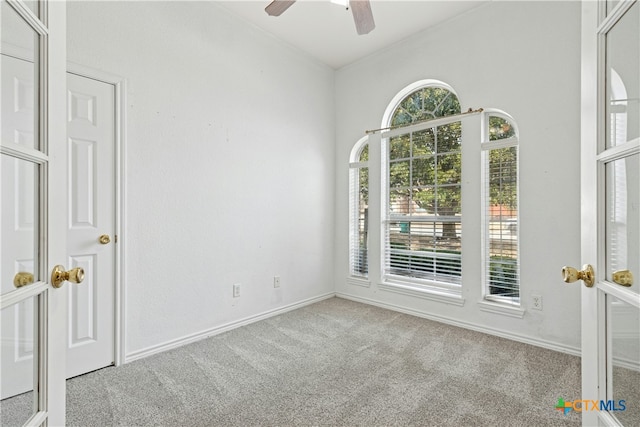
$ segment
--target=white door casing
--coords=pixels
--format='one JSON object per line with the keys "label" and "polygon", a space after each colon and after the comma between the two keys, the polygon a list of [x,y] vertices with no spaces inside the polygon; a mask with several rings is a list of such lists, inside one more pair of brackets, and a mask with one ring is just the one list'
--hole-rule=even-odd
{"label": "white door casing", "polygon": [[[596,401],[597,410],[590,404],[581,404],[583,425],[620,425],[640,421],[639,394],[624,384],[629,380],[636,383],[640,380],[640,233],[640,134],[640,4],[633,0],[619,2],[583,1],[582,14],[582,144],[581,153],[582,245],[581,256],[583,264],[592,264],[595,272],[595,283],[593,287],[582,286],[582,400]],[[629,269],[633,276],[633,284],[627,288],[615,282],[613,272]]]}

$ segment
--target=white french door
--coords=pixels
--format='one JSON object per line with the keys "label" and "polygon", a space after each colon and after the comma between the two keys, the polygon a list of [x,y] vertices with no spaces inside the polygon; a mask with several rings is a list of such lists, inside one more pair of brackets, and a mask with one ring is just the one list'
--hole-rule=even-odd
{"label": "white french door", "polygon": [[640,425],[640,267],[640,3],[635,0],[601,1],[584,0],[582,10],[582,190],[582,261],[585,265],[580,274],[565,269],[565,280],[583,278],[582,302],[582,403],[573,403],[573,409],[582,411],[583,425]]}
{"label": "white french door", "polygon": [[[0,366],[1,388],[13,380],[15,365],[27,366],[32,385],[31,392],[26,395],[29,404],[11,413],[11,423],[25,423],[29,425],[63,425],[65,420],[65,357],[67,300],[64,293],[55,287],[52,272],[56,264],[66,262],[66,167],[67,163],[65,110],[66,74],[66,7],[64,2],[24,2],[17,0],[2,0],[0,4],[0,175],[1,179],[0,194],[0,309]],[[76,270],[68,276],[62,272],[56,278],[81,280],[83,272]],[[3,422],[7,416],[8,401],[1,400]],[[20,67],[27,79],[15,78],[15,67]]]}

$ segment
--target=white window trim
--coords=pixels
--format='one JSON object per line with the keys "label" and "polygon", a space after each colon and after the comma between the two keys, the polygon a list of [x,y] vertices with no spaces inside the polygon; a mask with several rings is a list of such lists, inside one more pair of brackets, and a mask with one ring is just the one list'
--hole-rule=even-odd
{"label": "white window trim", "polygon": [[[379,214],[380,241],[374,244],[381,262],[380,269],[380,283],[375,284],[379,290],[463,307],[465,301],[463,297],[462,281],[457,284],[390,274],[385,270],[386,258],[386,226],[395,217],[390,214],[388,205],[389,201],[388,175],[389,171],[388,145],[392,136],[431,128],[458,121],[460,118],[445,116],[426,123],[419,123],[381,133],[380,180],[381,186],[378,190],[380,198]],[[513,117],[501,110],[489,108],[484,110],[481,114],[479,134],[475,138],[480,144],[481,153],[496,149],[519,146],[519,130]],[[525,311],[522,307],[522,283],[519,276],[520,302],[516,305],[511,298],[504,298],[494,295],[487,295],[489,290],[486,281],[486,272],[487,264],[484,255],[489,253],[488,248],[484,249],[486,238],[484,227],[486,210],[485,204],[486,196],[482,190],[482,206],[480,210],[482,229],[480,238],[482,254],[481,268],[482,274],[481,295],[482,299],[477,303],[481,311],[516,318],[523,318]],[[413,92],[428,87],[439,87],[447,90],[459,98],[457,92],[450,86],[442,81],[427,79],[409,84],[394,96],[384,112],[380,128],[385,129],[389,127],[394,113],[404,99]],[[516,136],[495,141],[489,140],[489,116],[498,116],[508,121],[514,128]],[[347,284],[368,287],[372,286],[369,277],[352,277],[347,278]],[[355,145],[350,160],[350,166],[354,168],[363,167],[370,167],[369,162],[362,164],[354,157]],[[518,237],[518,267],[520,267],[520,241]],[[486,172],[484,159],[481,170],[483,180]],[[477,280],[475,284],[467,280],[467,286],[477,286]],[[518,167],[518,199],[520,195]],[[369,260],[377,254],[369,252]],[[467,248],[468,251],[477,251],[477,248]],[[520,224],[520,213],[518,208],[518,224]],[[367,139],[362,137],[359,143]],[[378,273],[374,272],[374,280]],[[518,165],[521,161],[518,155]],[[377,165],[372,165],[377,169]]]}
{"label": "white window trim", "polygon": [[459,98],[457,92],[449,85],[441,81],[433,79],[425,79],[410,84],[405,87],[396,94],[389,103],[383,115],[381,124],[381,128],[385,129],[390,126],[393,114],[403,100],[412,93],[420,89],[428,87],[439,87],[448,90]]}
{"label": "white window trim", "polygon": [[[369,277],[369,266],[367,265],[367,274],[354,274],[354,261],[353,257],[354,249],[353,245],[355,240],[359,240],[358,227],[354,225],[359,215],[357,211],[359,208],[359,199],[354,192],[359,193],[359,171],[363,168],[369,168],[369,161],[361,162],[360,159],[362,152],[368,145],[369,141],[367,135],[357,141],[351,150],[349,162],[349,183],[350,187],[349,196],[349,268],[347,283],[355,285],[368,287],[370,286]],[[369,252],[367,258],[369,259],[371,254]]]}
{"label": "white window trim", "polygon": [[519,306],[513,305],[506,305],[500,302],[485,299],[478,301],[478,305],[481,311],[497,314],[504,315],[516,318],[523,318],[526,311]]}
{"label": "white window trim", "polygon": [[383,283],[378,284],[378,289],[385,291],[439,302],[459,306],[463,306],[465,301],[460,292],[448,292],[444,289],[440,287],[436,287],[420,286],[413,282],[405,281],[387,281],[386,277]]}
{"label": "white window trim", "polygon": [[[514,139],[518,142],[520,133],[517,124],[515,120],[512,116],[505,112],[501,110],[493,108],[483,108],[482,132],[481,143],[484,144],[491,144],[498,143],[509,140]],[[507,139],[494,141],[490,141],[489,132],[489,116],[494,116],[499,117],[509,122],[514,128],[515,136]]]}
{"label": "white window trim", "polygon": [[[481,124],[482,128],[481,147],[482,154],[481,177],[482,182],[481,201],[482,246],[481,263],[482,300],[478,302],[481,311],[490,312],[520,318],[524,317],[524,309],[522,309],[522,284],[520,278],[520,205],[520,157],[518,149],[517,165],[518,197],[518,209],[517,213],[518,233],[517,243],[518,249],[518,277],[519,299],[516,303],[513,297],[502,297],[489,294],[489,285],[487,281],[487,260],[490,242],[488,235],[486,216],[487,196],[484,190],[487,164],[485,160],[485,153],[495,149],[519,147],[519,130],[516,122],[512,116],[500,110],[492,108],[485,108]],[[491,116],[499,117],[509,122],[514,129],[515,136],[499,140],[491,141],[489,135],[489,120]]]}
{"label": "white window trim", "polygon": [[[406,218],[394,216],[389,213],[389,188],[387,179],[389,163],[388,152],[388,145],[391,137],[411,132],[416,132],[461,121],[459,116],[446,117],[446,116],[423,123],[419,123],[381,133],[382,141],[382,189],[381,201],[382,211],[382,219],[381,223],[382,233],[381,250],[383,274],[381,288],[389,291],[392,287],[396,293],[403,293],[424,298],[447,302],[462,300],[462,276],[460,276],[460,283],[452,283],[443,281],[415,278],[386,273],[386,227],[389,223]],[[413,89],[401,97],[396,106],[409,94],[423,87],[410,85]],[[446,84],[442,83],[442,87],[456,94]],[[433,294],[435,298],[426,298],[428,294]]]}
{"label": "white window trim", "polygon": [[366,165],[370,162],[360,162],[360,156],[362,151],[368,143],[368,135],[359,139],[353,146],[350,153],[349,162],[350,166],[353,165],[357,165],[361,164]]}
{"label": "white window trim", "polygon": [[351,276],[346,279],[346,283],[350,285],[359,286],[363,287],[368,288],[371,286],[371,281],[366,278],[363,276]]}

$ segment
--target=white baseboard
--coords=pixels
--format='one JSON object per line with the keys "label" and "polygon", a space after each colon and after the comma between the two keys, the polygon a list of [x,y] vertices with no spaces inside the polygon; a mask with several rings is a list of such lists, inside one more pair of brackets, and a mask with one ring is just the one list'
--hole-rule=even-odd
{"label": "white baseboard", "polygon": [[581,349],[556,343],[550,341],[529,337],[498,329],[481,326],[473,323],[462,321],[444,316],[430,314],[425,312],[380,301],[361,297],[345,293],[339,292],[335,296],[342,298],[375,306],[443,323],[463,328],[528,344],[580,357],[581,355]]}
{"label": "white baseboard", "polygon": [[125,357],[124,364],[182,346],[214,336],[234,329],[291,311],[336,296],[334,292],[325,294],[307,299],[279,308],[264,312],[235,321],[218,326],[185,336],[129,353]]}
{"label": "white baseboard", "polygon": [[125,357],[124,364],[182,346],[240,327],[272,317],[336,296],[342,298],[375,306],[451,325],[540,347],[580,357],[581,353],[580,348],[572,347],[545,340],[529,337],[498,329],[480,326],[475,324],[454,319],[444,316],[430,314],[425,312],[380,301],[339,292],[335,293],[332,292],[304,300],[276,309],[271,310],[212,328],[129,353]]}

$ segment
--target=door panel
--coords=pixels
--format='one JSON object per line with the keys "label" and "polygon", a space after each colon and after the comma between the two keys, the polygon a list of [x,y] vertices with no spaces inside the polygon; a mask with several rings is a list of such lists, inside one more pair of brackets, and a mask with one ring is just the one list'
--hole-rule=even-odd
{"label": "door panel", "polygon": [[[64,172],[66,168],[64,116],[59,115],[64,112],[66,45],[66,5],[60,1],[41,9],[31,2],[32,9],[20,0],[0,1],[0,106],[0,164],[2,181],[0,199],[2,206],[0,213],[0,276],[1,344],[0,371],[3,398],[9,387],[3,384],[18,376],[30,385],[31,392],[18,398],[18,405],[10,404],[17,399],[2,399],[2,424],[65,425],[65,381],[59,369],[67,363],[64,350],[66,305],[64,295],[48,283],[50,271],[56,261],[63,262],[66,244],[65,221],[64,202],[61,209],[59,201],[67,200]],[[44,15],[41,21],[33,8]],[[15,369],[23,364],[29,367]],[[12,413],[16,417],[7,420]]]}
{"label": "door panel", "polygon": [[[114,364],[115,235],[115,168],[114,164],[115,146],[115,89],[113,85],[69,73],[67,79],[68,85],[67,112],[68,145],[70,165],[69,174],[70,195],[68,225],[68,242],[69,266],[84,268],[86,274],[82,287],[68,287],[70,308],[68,322],[69,330],[67,368],[67,378]],[[100,242],[99,236],[107,234],[111,242],[104,244]]]}
{"label": "door panel", "polygon": [[640,277],[640,60],[640,4],[635,0],[624,0],[617,2],[601,2],[583,1],[582,64],[582,252],[583,264],[593,264],[595,272],[595,285],[582,288],[582,399],[599,401],[599,410],[582,410],[583,425],[640,425],[640,412],[636,404],[640,399],[638,387],[640,380],[640,297],[638,281]]}

